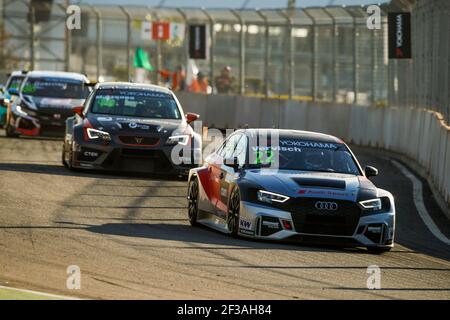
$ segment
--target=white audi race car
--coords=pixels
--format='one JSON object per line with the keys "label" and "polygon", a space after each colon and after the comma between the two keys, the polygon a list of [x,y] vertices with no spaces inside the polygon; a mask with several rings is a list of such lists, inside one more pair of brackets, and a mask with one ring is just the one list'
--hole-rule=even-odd
{"label": "white audi race car", "polygon": [[312,132],[289,130],[263,129],[246,129],[237,131],[230,135],[218,150],[206,158],[202,167],[191,169],[189,175],[188,200],[188,215],[191,225],[202,224],[231,235],[270,240],[284,240],[352,247],[365,247],[371,252],[379,253],[390,250],[394,244],[395,220],[395,207],[393,195],[387,191],[376,187],[368,178],[378,175],[378,169],[368,166],[363,170],[349,147],[341,140],[333,136]]}

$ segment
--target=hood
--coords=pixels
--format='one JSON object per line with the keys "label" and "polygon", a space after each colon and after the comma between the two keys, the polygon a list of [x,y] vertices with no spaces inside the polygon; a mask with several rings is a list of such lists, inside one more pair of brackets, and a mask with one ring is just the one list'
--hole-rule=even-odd
{"label": "hood", "polygon": [[321,172],[314,172],[282,170],[255,169],[246,171],[245,178],[259,185],[258,187],[268,191],[282,194],[294,198],[299,197],[329,199],[353,201],[354,202],[375,198],[377,195],[377,189],[373,183],[363,176],[359,176],[348,174]]}
{"label": "hood", "polygon": [[39,110],[50,111],[54,110],[55,111],[65,111],[72,112],[71,110],[72,108],[83,104],[85,99],[58,98],[50,97],[35,97],[27,95],[23,95],[21,99],[32,107]]}
{"label": "hood", "polygon": [[113,135],[117,134],[132,135],[168,137],[174,133],[179,134],[189,131],[190,127],[182,120],[154,119],[138,118],[134,117],[99,115],[89,114],[88,117],[89,122],[97,129],[106,131]]}

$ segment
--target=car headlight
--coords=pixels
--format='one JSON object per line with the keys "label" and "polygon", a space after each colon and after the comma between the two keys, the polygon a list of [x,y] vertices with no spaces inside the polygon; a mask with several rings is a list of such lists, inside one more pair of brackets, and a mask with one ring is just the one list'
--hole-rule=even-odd
{"label": "car headlight", "polygon": [[390,207],[390,201],[388,197],[380,197],[382,198],[378,198],[362,201],[358,203],[360,207],[363,211],[363,214],[373,214],[385,212],[389,211]]}
{"label": "car headlight", "polygon": [[172,144],[174,145],[178,144],[183,145],[187,145],[189,141],[190,136],[188,135],[175,135],[169,137],[166,143],[168,144]]}
{"label": "car headlight", "polygon": [[111,140],[110,134],[107,132],[99,130],[92,128],[88,128],[86,129],[89,139],[96,139]]}
{"label": "car headlight", "polygon": [[283,195],[270,192],[262,190],[259,190],[257,193],[257,199],[262,202],[271,203],[275,202],[282,203],[286,202],[289,198],[289,197]]}

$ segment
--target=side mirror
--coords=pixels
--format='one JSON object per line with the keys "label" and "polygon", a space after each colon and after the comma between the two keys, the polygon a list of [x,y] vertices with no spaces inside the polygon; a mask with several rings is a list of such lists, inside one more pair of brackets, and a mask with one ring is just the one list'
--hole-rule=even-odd
{"label": "side mirror", "polygon": [[83,111],[84,107],[81,105],[82,106],[77,106],[72,108],[73,113],[79,115],[79,116],[83,116]]}
{"label": "side mirror", "polygon": [[366,166],[364,170],[365,174],[365,175],[367,178],[377,176],[378,174],[378,169],[377,169],[374,167],[370,166]]}
{"label": "side mirror", "polygon": [[238,170],[240,166],[239,167],[239,162],[237,157],[233,157],[235,158],[224,159],[223,165],[230,167],[234,169],[234,171],[236,171]]}
{"label": "side mirror", "polygon": [[195,121],[201,117],[197,114],[193,113],[187,113],[185,116],[188,123],[190,123],[194,121]]}

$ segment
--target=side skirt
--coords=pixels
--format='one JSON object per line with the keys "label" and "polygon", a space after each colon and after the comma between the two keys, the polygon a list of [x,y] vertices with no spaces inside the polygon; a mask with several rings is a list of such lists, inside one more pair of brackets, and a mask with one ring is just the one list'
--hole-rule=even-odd
{"label": "side skirt", "polygon": [[206,226],[221,232],[224,233],[229,234],[230,232],[227,227],[226,220],[222,219],[215,215],[204,211],[201,211],[197,220],[198,222],[199,223]]}

